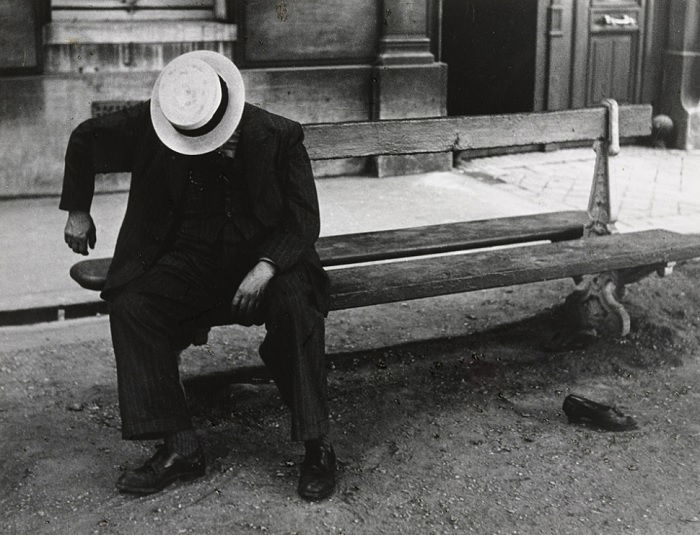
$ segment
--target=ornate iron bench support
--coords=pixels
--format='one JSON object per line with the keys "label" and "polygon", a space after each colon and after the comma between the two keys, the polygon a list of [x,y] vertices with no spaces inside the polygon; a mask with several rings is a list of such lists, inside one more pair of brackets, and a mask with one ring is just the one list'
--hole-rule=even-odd
{"label": "ornate iron bench support", "polygon": [[[625,285],[638,281],[656,272],[660,276],[670,275],[676,263],[672,263],[636,267],[574,278],[576,287],[566,300],[567,307],[572,313],[579,330],[592,334],[607,332],[623,337],[630,333],[630,317],[621,301],[625,292]],[[606,235],[616,232],[611,215],[609,157],[617,155],[620,151],[619,138],[619,115],[617,102],[612,99],[605,99],[602,103],[607,109],[607,137],[594,142],[593,148],[596,153],[594,173],[587,211],[590,221],[584,228],[583,238],[590,238]]]}

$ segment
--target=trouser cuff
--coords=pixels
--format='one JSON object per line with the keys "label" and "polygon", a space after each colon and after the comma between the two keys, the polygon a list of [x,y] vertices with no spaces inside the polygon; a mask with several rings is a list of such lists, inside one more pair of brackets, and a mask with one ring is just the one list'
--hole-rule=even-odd
{"label": "trouser cuff", "polygon": [[178,431],[189,430],[193,428],[190,418],[166,418],[132,423],[122,425],[122,438],[126,440],[148,440],[161,438],[170,433],[173,433]]}
{"label": "trouser cuff", "polygon": [[291,440],[295,442],[304,442],[310,440],[317,439],[329,433],[329,419],[323,419],[325,420],[320,420],[310,425],[304,425],[302,429],[301,426],[295,425],[292,426],[291,436]]}

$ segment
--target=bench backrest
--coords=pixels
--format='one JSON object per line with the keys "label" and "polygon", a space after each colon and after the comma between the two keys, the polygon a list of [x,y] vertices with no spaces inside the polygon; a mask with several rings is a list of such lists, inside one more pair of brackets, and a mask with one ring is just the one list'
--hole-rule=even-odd
{"label": "bench backrest", "polygon": [[[557,143],[589,141],[604,138],[607,133],[607,112],[603,106],[590,108],[547,112],[519,113],[515,114],[393,120],[358,122],[305,124],[305,143],[311,159],[318,160],[380,155],[434,153],[474,149],[480,149]],[[619,137],[641,137],[651,134],[651,105],[624,105],[619,107]],[[93,103],[92,112],[94,116],[136,104],[132,101],[105,101]]]}
{"label": "bench backrest", "polygon": [[[480,116],[467,116],[421,119],[389,120],[384,121],[310,124],[304,126],[306,137],[305,143],[311,158],[316,160],[379,155],[426,153],[581,141],[591,141],[605,137],[607,132],[606,109],[602,107],[559,111]],[[641,137],[651,134],[651,105],[626,105],[619,108],[619,131],[621,137]]]}

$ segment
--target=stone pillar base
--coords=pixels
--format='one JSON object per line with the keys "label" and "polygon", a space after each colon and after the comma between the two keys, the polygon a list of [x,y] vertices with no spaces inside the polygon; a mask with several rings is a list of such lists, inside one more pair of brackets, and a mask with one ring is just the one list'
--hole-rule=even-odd
{"label": "stone pillar base", "polygon": [[[447,64],[434,62],[429,64],[397,65],[378,65],[373,68],[373,86],[372,113],[373,120],[409,119],[414,118],[441,117],[446,115],[446,88]],[[373,170],[380,177],[403,175],[448,170],[452,168],[452,153],[441,153],[377,156],[373,158]]]}
{"label": "stone pillar base", "polygon": [[662,110],[673,119],[674,129],[675,147],[688,150],[700,147],[700,52],[666,50]]}
{"label": "stone pillar base", "polygon": [[691,112],[686,110],[677,110],[673,117],[675,132],[675,147],[681,149],[690,150],[700,148],[700,109]]}
{"label": "stone pillar base", "polygon": [[700,148],[700,31],[700,0],[667,0],[668,8],[668,37],[663,62],[664,69],[662,93],[659,111],[672,119],[675,129],[675,147],[682,149]]}
{"label": "stone pillar base", "polygon": [[447,64],[434,62],[430,64],[416,65],[383,65],[375,66],[372,79],[373,83],[373,120],[379,120],[435,117],[441,117],[446,115],[446,96]]}

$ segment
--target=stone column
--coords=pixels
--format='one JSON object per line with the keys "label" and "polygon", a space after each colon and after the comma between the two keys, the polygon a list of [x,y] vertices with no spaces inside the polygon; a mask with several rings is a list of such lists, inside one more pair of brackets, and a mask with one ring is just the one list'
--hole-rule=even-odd
{"label": "stone column", "polygon": [[[382,33],[379,43],[379,51],[373,74],[372,119],[379,120],[446,116],[447,65],[436,61],[430,50],[430,40],[428,36],[428,0],[382,0]],[[386,176],[449,169],[452,164],[452,155],[448,153],[398,156],[380,156],[376,158],[378,176]]]}
{"label": "stone column", "polygon": [[675,130],[675,147],[683,149],[700,148],[700,0],[670,0],[668,40],[665,55],[661,105],[661,112],[669,115],[673,119]]}
{"label": "stone column", "polygon": [[383,32],[380,41],[378,64],[383,65],[428,64],[435,62],[434,57],[430,50],[430,41],[427,35],[427,9],[426,0],[383,0],[382,25]]}

